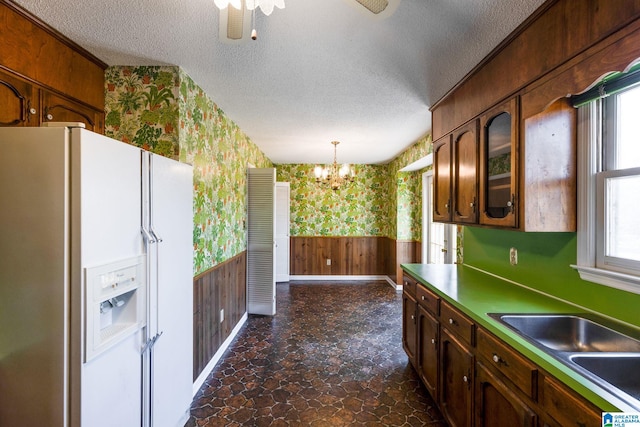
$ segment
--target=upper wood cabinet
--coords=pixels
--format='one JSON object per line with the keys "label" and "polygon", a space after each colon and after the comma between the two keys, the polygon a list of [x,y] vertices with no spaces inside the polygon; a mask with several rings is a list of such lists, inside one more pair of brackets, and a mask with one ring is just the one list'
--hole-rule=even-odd
{"label": "upper wood cabinet", "polygon": [[80,122],[85,124],[86,129],[99,133],[104,133],[104,113],[69,100],[46,91],[41,91],[41,122]]}
{"label": "upper wood cabinet", "polygon": [[518,167],[518,106],[517,97],[494,108],[481,116],[480,121],[481,125],[480,174],[480,225],[494,225],[508,227],[514,227],[518,225],[517,209],[518,193],[517,189]]}
{"label": "upper wood cabinet", "polygon": [[452,193],[453,207],[452,205],[453,221],[459,223],[475,223],[477,220],[477,187],[478,141],[478,121],[474,120],[453,133],[453,171],[452,182],[453,186]]}
{"label": "upper wood cabinet", "polygon": [[477,200],[478,128],[478,121],[474,120],[434,143],[434,206],[433,219],[440,222],[473,223],[477,222]]}
{"label": "upper wood cabinet", "polygon": [[47,121],[83,122],[87,129],[102,133],[104,126],[104,63],[12,2],[0,1],[0,21],[2,25],[0,32],[0,126],[38,126]]}
{"label": "upper wood cabinet", "polygon": [[452,150],[451,135],[447,135],[434,143],[433,148],[434,169],[433,192],[433,220],[440,222],[447,222],[451,221],[451,197],[452,187],[451,183],[452,171]]}
{"label": "upper wood cabinet", "polygon": [[38,106],[34,99],[34,89],[32,85],[0,70],[0,126],[28,126],[37,121],[36,115]]}

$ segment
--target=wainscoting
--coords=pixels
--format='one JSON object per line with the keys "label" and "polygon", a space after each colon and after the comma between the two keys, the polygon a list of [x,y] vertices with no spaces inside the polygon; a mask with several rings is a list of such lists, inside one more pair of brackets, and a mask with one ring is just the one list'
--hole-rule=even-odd
{"label": "wainscoting", "polygon": [[[246,311],[246,251],[245,251],[201,274],[194,278],[194,322],[193,326],[194,340],[194,352],[193,375],[195,381],[244,315]],[[224,319],[220,323],[220,316],[222,308],[224,312]]]}
{"label": "wainscoting", "polygon": [[400,263],[420,262],[421,257],[420,242],[410,241],[399,241],[385,237],[372,236],[356,237],[337,237],[307,236],[305,237],[291,237],[290,268],[290,275],[335,275],[339,276],[350,275],[386,275],[397,283],[398,273],[401,277]]}

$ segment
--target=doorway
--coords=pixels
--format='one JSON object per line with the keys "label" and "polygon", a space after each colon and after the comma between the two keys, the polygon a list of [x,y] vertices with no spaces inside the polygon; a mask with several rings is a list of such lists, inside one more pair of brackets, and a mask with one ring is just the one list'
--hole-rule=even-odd
{"label": "doorway", "polygon": [[452,224],[439,223],[433,221],[433,171],[429,171],[422,174],[422,198],[423,202],[422,239],[422,255],[423,263],[430,264],[453,264],[455,261],[456,247],[456,226]]}

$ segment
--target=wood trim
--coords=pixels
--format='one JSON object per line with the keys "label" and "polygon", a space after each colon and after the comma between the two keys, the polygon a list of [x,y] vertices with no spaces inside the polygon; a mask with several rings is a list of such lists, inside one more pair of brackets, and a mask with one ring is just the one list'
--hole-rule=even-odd
{"label": "wood trim", "polygon": [[[193,379],[196,380],[220,347],[225,341],[246,312],[246,250],[232,258],[194,277],[193,285],[194,289],[193,322],[194,345],[193,352]],[[220,321],[220,311],[224,309],[224,321]]]}
{"label": "wood trim", "polygon": [[0,0],[0,4],[5,5],[20,15],[33,23],[49,34],[54,37],[67,46],[98,65],[104,70],[109,66],[100,59],[61,33],[21,6],[10,0]]}

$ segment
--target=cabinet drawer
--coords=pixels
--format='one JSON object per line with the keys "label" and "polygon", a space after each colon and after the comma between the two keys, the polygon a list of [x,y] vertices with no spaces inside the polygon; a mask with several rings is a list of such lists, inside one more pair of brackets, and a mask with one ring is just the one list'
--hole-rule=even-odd
{"label": "cabinet drawer", "polygon": [[601,412],[580,397],[576,396],[564,386],[545,376],[543,383],[543,395],[542,397],[544,410],[557,422],[562,426],[574,426],[597,427],[601,426]]}
{"label": "cabinet drawer", "polygon": [[465,342],[471,345],[475,345],[475,324],[455,308],[442,300],[440,309],[441,311],[440,317],[442,326],[446,327],[448,330],[454,333]]}
{"label": "cabinet drawer", "polygon": [[416,294],[418,303],[437,317],[439,314],[439,306],[440,298],[435,294],[420,284],[416,285]]}
{"label": "cabinet drawer", "polygon": [[404,275],[403,278],[403,290],[415,297],[416,295],[416,288],[417,284],[416,280],[410,277],[411,276]]}
{"label": "cabinet drawer", "polygon": [[532,363],[525,359],[509,347],[482,329],[478,329],[477,334],[477,343],[478,355],[488,361],[488,365],[496,369],[507,377],[517,387],[528,396],[535,400],[537,396],[537,384],[538,370]]}

